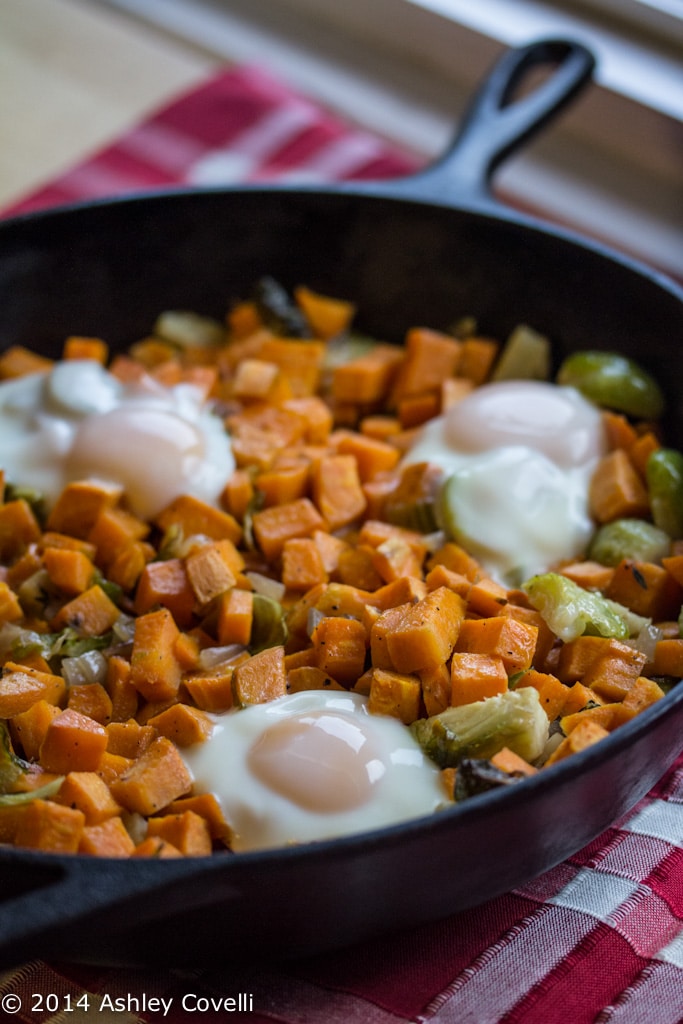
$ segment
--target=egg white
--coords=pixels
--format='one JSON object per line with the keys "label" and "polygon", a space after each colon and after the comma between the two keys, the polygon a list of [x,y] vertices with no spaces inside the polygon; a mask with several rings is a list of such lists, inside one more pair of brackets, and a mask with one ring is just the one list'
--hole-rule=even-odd
{"label": "egg white", "polygon": [[211,411],[199,389],[187,384],[165,387],[150,377],[125,385],[94,360],[72,360],[59,363],[48,373],[33,374],[0,383],[0,465],[11,483],[39,491],[51,505],[68,482],[81,479],[97,479],[122,488],[131,511],[144,518],[152,518],[182,492],[215,503],[235,464],[223,423]]}
{"label": "egg white", "polygon": [[[433,813],[448,802],[439,770],[424,754],[408,730],[398,719],[368,713],[366,697],[346,692],[306,691],[213,717],[215,730],[207,741],[181,751],[198,791],[214,793],[234,834],[233,847],[236,851],[276,848],[367,831]],[[280,744],[278,735],[286,722],[294,726],[295,742]],[[265,764],[258,759],[273,738],[277,749],[266,752]],[[327,753],[321,753],[321,738],[328,742]]]}
{"label": "egg white", "polygon": [[575,389],[538,381],[506,381],[481,386],[423,428],[416,442],[403,459],[403,464],[429,462],[440,466],[451,481],[447,486],[450,529],[456,539],[478,560],[492,577],[507,586],[516,586],[532,574],[545,571],[561,560],[582,556],[596,526],[590,516],[588,496],[591,477],[607,447],[601,412]]}

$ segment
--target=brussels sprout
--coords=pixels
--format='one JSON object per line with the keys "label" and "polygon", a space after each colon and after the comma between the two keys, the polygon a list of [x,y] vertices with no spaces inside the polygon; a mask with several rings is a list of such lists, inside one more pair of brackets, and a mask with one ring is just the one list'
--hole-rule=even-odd
{"label": "brussels sprout", "polygon": [[593,351],[581,351],[568,356],[561,365],[557,375],[557,384],[574,386],[586,397],[598,404],[639,418],[659,418],[664,410],[664,399],[658,384],[645,370],[632,360],[616,353]]}
{"label": "brussels sprout", "polygon": [[586,590],[560,574],[550,572],[531,577],[522,586],[532,606],[538,610],[552,631],[565,642],[584,634],[597,635],[619,639],[628,639],[634,626],[627,609],[597,593]]}
{"label": "brussels sprout", "polygon": [[28,770],[29,765],[15,754],[6,722],[0,720],[0,793],[5,793],[12,788],[15,784]]}
{"label": "brussels sprout", "polygon": [[454,767],[465,758],[490,758],[506,746],[527,760],[532,761],[540,755],[548,738],[548,718],[541,705],[537,690],[532,687],[525,687],[518,690],[510,691],[462,706],[448,708],[440,714],[413,722],[411,730],[427,755],[440,767]]}
{"label": "brussels sprout", "polygon": [[604,524],[598,528],[590,545],[588,553],[589,558],[606,566],[617,566],[625,557],[639,561],[657,562],[670,552],[670,537],[664,530],[647,521],[634,518],[623,518]]}
{"label": "brussels sprout", "polygon": [[646,467],[646,477],[649,493],[652,514],[655,524],[671,538],[683,538],[683,454],[676,450],[668,448],[659,448],[649,456]]}
{"label": "brussels sprout", "polygon": [[551,351],[549,339],[522,323],[512,331],[505,344],[492,374],[492,380],[528,379],[549,380],[551,365]]}
{"label": "brussels sprout", "polygon": [[526,777],[522,772],[508,772],[498,768],[488,759],[464,758],[459,765],[455,780],[454,795],[455,802],[459,802],[492,789],[506,787]]}
{"label": "brussels sprout", "polygon": [[56,796],[64,780],[64,776],[59,776],[37,789],[13,793],[3,793],[0,797],[0,807],[15,807],[24,805],[38,799],[49,799]]}
{"label": "brussels sprout", "polygon": [[298,338],[311,338],[311,331],[303,313],[282,285],[271,277],[266,276],[260,279],[254,287],[252,298],[264,323],[274,332],[287,337]]}
{"label": "brussels sprout", "polygon": [[254,654],[271,647],[280,645],[286,642],[288,634],[283,607],[279,602],[262,594],[254,593],[252,597],[253,605],[253,617],[252,632],[249,647],[250,653]]}

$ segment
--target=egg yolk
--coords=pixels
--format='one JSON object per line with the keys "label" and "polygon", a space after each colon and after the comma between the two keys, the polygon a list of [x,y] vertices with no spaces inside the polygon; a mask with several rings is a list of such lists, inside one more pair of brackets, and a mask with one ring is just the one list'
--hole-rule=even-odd
{"label": "egg yolk", "polygon": [[452,406],[445,418],[444,435],[449,448],[464,453],[482,452],[505,446],[526,446],[544,455],[556,465],[565,468],[581,466],[600,453],[600,414],[576,391],[537,381],[506,381],[479,388],[461,402]]}
{"label": "egg yolk", "polygon": [[114,481],[124,487],[130,508],[141,518],[151,518],[178,494],[178,481],[191,481],[200,468],[205,452],[203,435],[197,426],[169,411],[144,407],[124,406],[101,415],[88,417],[78,425],[65,466],[67,474],[71,479],[97,477]]}
{"label": "egg yolk", "polygon": [[379,753],[360,723],[330,712],[313,713],[281,720],[262,733],[248,752],[247,766],[263,784],[298,805],[310,811],[325,813],[351,809],[366,804],[370,797],[372,786],[385,772]]}

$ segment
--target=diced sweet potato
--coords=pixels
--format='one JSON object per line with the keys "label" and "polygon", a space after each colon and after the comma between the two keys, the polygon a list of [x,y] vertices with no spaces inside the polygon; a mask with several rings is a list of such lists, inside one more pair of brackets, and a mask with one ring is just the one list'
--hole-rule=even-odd
{"label": "diced sweet potato", "polygon": [[534,625],[518,621],[506,616],[494,616],[481,619],[467,619],[462,625],[457,640],[457,651],[489,654],[502,659],[508,674],[530,668],[534,656],[538,635],[538,628]]}
{"label": "diced sweet potato", "polygon": [[179,688],[182,672],[181,667],[175,654],[175,644],[180,632],[169,609],[163,608],[136,618],[131,664],[131,682],[146,700],[164,700],[175,697]]}
{"label": "diced sweet potato", "polygon": [[124,773],[112,782],[110,788],[114,797],[123,807],[147,816],[153,815],[175,800],[189,792],[193,780],[177,749],[172,742],[165,737],[158,737]]}
{"label": "diced sweet potato", "polygon": [[7,719],[27,710],[37,701],[44,700],[50,704],[59,704],[65,696],[66,686],[64,679],[60,676],[25,667],[14,662],[10,661],[5,663],[0,679],[0,718]]}
{"label": "diced sweet potato", "polygon": [[388,630],[386,640],[389,656],[394,667],[400,671],[411,673],[434,667],[445,662],[450,656],[458,638],[465,614],[465,601],[448,588],[443,587],[429,593],[418,603],[407,608],[393,629]]}
{"label": "diced sweet potato", "polygon": [[508,676],[502,658],[490,654],[459,652],[455,651],[451,659],[451,686],[450,705],[459,706],[503,693],[508,690]]}
{"label": "diced sweet potato", "polygon": [[206,856],[211,854],[212,848],[211,834],[208,822],[193,810],[186,810],[180,813],[167,814],[161,817],[151,817],[148,822],[148,836],[153,837],[157,836],[170,843],[186,856]]}
{"label": "diced sweet potato", "polygon": [[59,774],[66,774],[71,771],[96,771],[107,746],[107,734],[105,728],[99,722],[68,708],[50,720],[40,751],[41,764],[46,770]]}
{"label": "diced sweet potato", "polygon": [[416,676],[406,675],[397,672],[374,668],[371,673],[368,709],[371,713],[387,715],[397,718],[408,726],[420,716],[421,688],[420,680]]}

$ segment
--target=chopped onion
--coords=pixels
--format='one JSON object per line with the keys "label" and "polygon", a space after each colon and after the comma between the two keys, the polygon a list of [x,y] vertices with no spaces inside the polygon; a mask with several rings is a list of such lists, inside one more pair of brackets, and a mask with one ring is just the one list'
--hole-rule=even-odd
{"label": "chopped onion", "polygon": [[654,659],[655,647],[658,641],[663,638],[663,634],[662,630],[651,622],[647,622],[640,630],[637,635],[626,642],[636,650],[644,654],[650,664]]}
{"label": "chopped onion", "polygon": [[317,608],[313,607],[308,610],[307,619],[307,624],[306,628],[309,638],[312,636],[320,622],[325,616],[323,612]]}
{"label": "chopped onion", "polygon": [[198,667],[203,671],[210,671],[221,665],[227,665],[234,661],[247,651],[247,648],[239,644],[231,644],[220,647],[208,647],[201,651],[198,658]]}
{"label": "chopped onion", "polygon": [[107,660],[100,650],[91,650],[77,657],[65,657],[61,663],[61,672],[68,686],[92,684],[93,683],[105,683],[107,672]]}
{"label": "chopped onion", "polygon": [[249,580],[255,592],[278,602],[282,600],[286,587],[279,581],[254,571],[249,571],[244,574]]}

